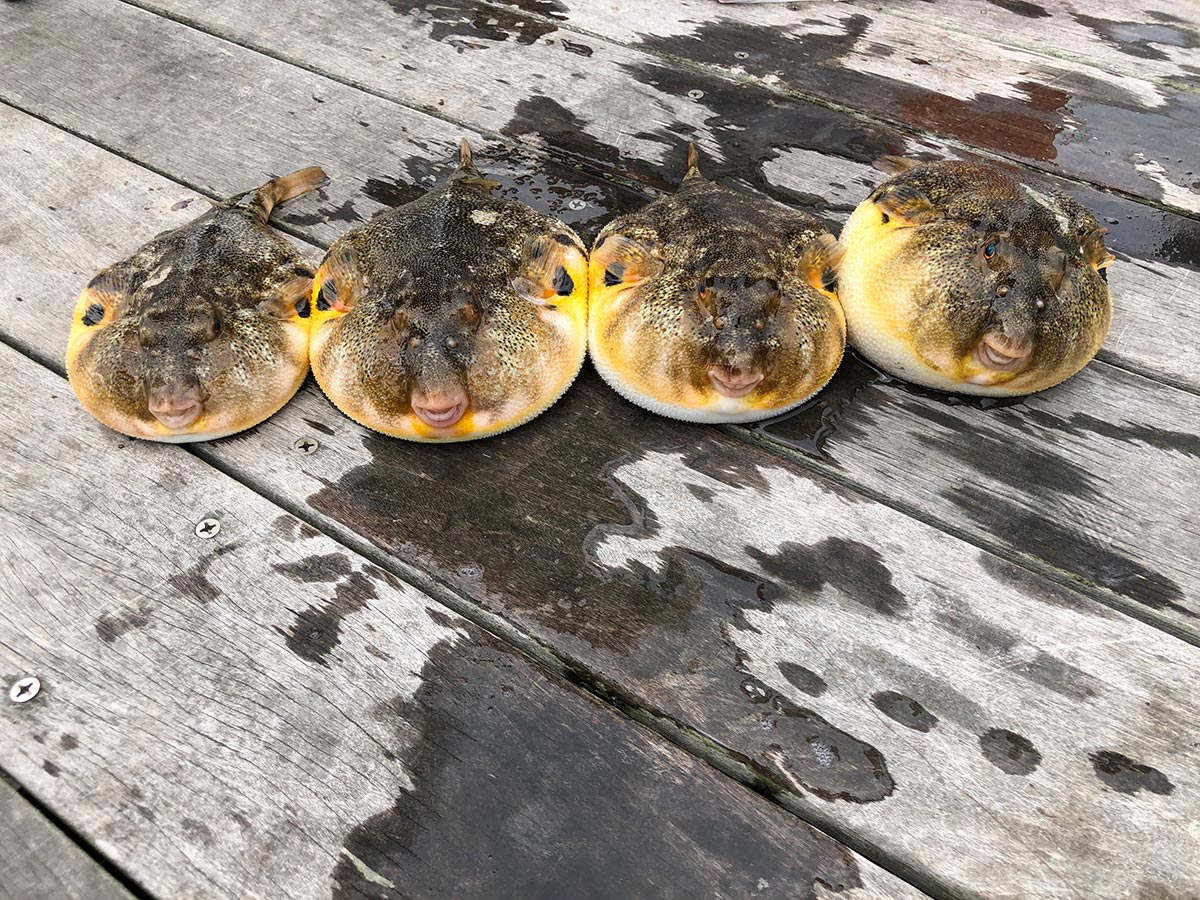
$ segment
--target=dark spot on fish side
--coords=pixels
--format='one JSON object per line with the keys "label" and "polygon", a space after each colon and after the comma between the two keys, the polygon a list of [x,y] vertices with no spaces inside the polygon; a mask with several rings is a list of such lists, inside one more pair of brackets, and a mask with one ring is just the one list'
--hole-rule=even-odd
{"label": "dark spot on fish side", "polygon": [[316,431],[331,437],[335,434],[335,430],[330,426],[318,420],[307,418],[303,419],[307,425]]}
{"label": "dark spot on fish side", "polygon": [[622,283],[623,278],[611,267],[605,270],[603,278],[605,286],[611,287]]}
{"label": "dark spot on fish side", "polygon": [[807,695],[817,697],[824,693],[827,688],[827,683],[816,673],[807,668],[795,663],[781,660],[778,664],[779,671],[788,682]]}
{"label": "dark spot on fish side", "polygon": [[[750,897],[763,881],[787,886],[787,896],[802,900],[853,890],[863,884],[855,857],[829,837],[806,826],[779,829],[757,804],[742,803],[725,783],[682,755],[676,765],[607,711],[562,693],[558,682],[500,643],[487,638],[466,643],[437,645],[420,672],[420,687],[411,701],[400,697],[379,710],[380,722],[396,729],[396,743],[414,747],[402,762],[414,787],[397,795],[394,805],[351,828],[331,879],[334,900],[375,900],[381,886],[367,880],[349,855],[393,886],[386,895],[484,900],[506,897],[540,900],[578,896],[584,884],[590,900],[626,900],[631,897]],[[670,823],[672,841],[662,842],[663,822]],[[546,865],[546,847],[553,847],[553,865]]]}
{"label": "dark spot on fish side", "polygon": [[87,309],[82,319],[83,324],[89,326],[93,326],[97,324],[104,318],[105,312],[103,306],[99,304],[92,304]]}
{"label": "dark spot on fish side", "polygon": [[888,717],[906,727],[919,732],[927,733],[938,724],[938,717],[931,713],[917,700],[895,691],[883,691],[872,694],[871,702]]}
{"label": "dark spot on fish side", "polygon": [[328,667],[328,656],[340,642],[341,625],[344,618],[365,608],[369,600],[377,599],[375,588],[370,579],[362,572],[355,572],[336,585],[333,597],[327,602],[309,607],[295,613],[296,621],[288,631],[275,629],[286,638],[287,645],[295,654],[308,661]]}
{"label": "dark spot on fish side", "polygon": [[1026,737],[1007,730],[994,728],[984,733],[980,738],[980,747],[985,758],[1006,774],[1026,776],[1035,771],[1042,761],[1042,755]]}
{"label": "dark spot on fish side", "polygon": [[352,570],[349,558],[344,553],[335,552],[331,553],[305,557],[294,562],[275,564],[272,569],[300,583],[332,583],[349,576]]}
{"label": "dark spot on fish side", "polygon": [[909,610],[907,600],[895,585],[890,570],[884,565],[882,557],[876,549],[858,541],[829,537],[811,546],[790,542],[783,543],[775,554],[767,554],[752,546],[746,547],[746,553],[760,564],[767,575],[805,596],[813,596],[827,584],[833,586],[850,601],[887,616],[897,616]]}
{"label": "dark spot on fish side", "polygon": [[1121,793],[1134,794],[1142,790],[1161,795],[1167,795],[1173,792],[1174,786],[1164,773],[1153,767],[1136,762],[1127,756],[1116,751],[1104,750],[1089,755],[1097,777],[1110,788]]}
{"label": "dark spot on fish side", "polygon": [[569,296],[574,290],[575,286],[572,278],[563,266],[559,266],[555,272],[552,285],[556,293],[560,296]]}

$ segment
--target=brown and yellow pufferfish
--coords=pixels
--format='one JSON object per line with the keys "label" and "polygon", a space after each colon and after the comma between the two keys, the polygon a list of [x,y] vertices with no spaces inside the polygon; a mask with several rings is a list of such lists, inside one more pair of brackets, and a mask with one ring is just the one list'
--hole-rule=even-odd
{"label": "brown and yellow pufferfish", "polygon": [[824,386],[840,364],[845,344],[845,321],[834,290],[841,248],[814,217],[723,187],[700,176],[695,147],[689,147],[688,170],[677,192],[609,223],[597,237],[590,259],[589,353],[606,382],[632,402],[665,416],[693,422],[746,422],[777,415],[803,402]]}
{"label": "brown and yellow pufferfish", "polygon": [[271,180],[256,190],[231,197],[188,224],[158,235],[130,257],[99,272],[84,288],[75,308],[67,352],[67,369],[70,382],[83,407],[108,427],[134,437],[167,442],[191,442],[221,437],[250,427],[268,418],[290,399],[306,377],[308,333],[307,306],[314,269],[291,244],[266,225],[274,206],[317,188],[327,180],[321,168],[311,167]]}
{"label": "brown and yellow pufferfish", "polygon": [[1105,269],[1113,259],[1104,246],[1103,230],[1092,214],[1064,193],[1025,186],[1003,170],[985,163],[948,161],[923,164],[888,157],[879,166],[894,176],[876,189],[853,213],[840,236],[846,251],[839,273],[839,295],[846,313],[850,342],[876,365],[904,379],[941,390],[982,395],[1022,395],[1049,388],[1079,371],[1097,353],[1110,327],[1112,308]]}
{"label": "brown and yellow pufferfish", "polygon": [[315,378],[331,401],[357,422],[388,435],[419,441],[458,441],[485,437],[516,427],[544,411],[560,397],[578,374],[586,352],[587,264],[583,243],[566,225],[519,202],[491,195],[498,183],[480,175],[465,139],[461,145],[459,166],[447,181],[417,200],[385,212],[342,236],[330,247],[313,284],[310,354]]}

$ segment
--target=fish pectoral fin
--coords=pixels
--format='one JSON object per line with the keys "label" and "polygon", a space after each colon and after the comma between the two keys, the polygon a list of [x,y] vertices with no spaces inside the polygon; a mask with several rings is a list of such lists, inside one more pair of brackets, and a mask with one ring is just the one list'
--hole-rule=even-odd
{"label": "fish pectoral fin", "polygon": [[275,295],[259,302],[257,309],[263,314],[277,319],[308,318],[310,314],[310,308],[313,276],[298,275],[282,284]]}
{"label": "fish pectoral fin", "polygon": [[592,250],[591,265],[603,270],[603,284],[608,287],[630,287],[644,282],[661,274],[663,270],[663,263],[660,252],[656,246],[620,234],[611,234],[602,239]]}
{"label": "fish pectoral fin", "polygon": [[817,290],[830,297],[836,297],[838,271],[845,254],[845,247],[829,233],[822,234],[807,247],[800,258],[800,270],[805,279]]}
{"label": "fish pectoral fin", "polygon": [[524,250],[522,267],[511,283],[515,293],[540,306],[554,306],[561,300],[571,296],[581,289],[586,290],[583,277],[586,273],[586,259],[573,235],[551,236],[542,234],[528,240]]}
{"label": "fish pectoral fin", "polygon": [[896,227],[911,227],[930,223],[940,216],[932,201],[922,191],[910,184],[884,186],[874,203],[880,211],[883,218],[883,223]]}
{"label": "fish pectoral fin", "polygon": [[1102,227],[1097,227],[1087,234],[1081,242],[1081,253],[1085,260],[1097,271],[1105,269],[1115,261],[1115,256],[1107,250],[1104,240],[1104,236],[1109,229]]}
{"label": "fish pectoral fin", "polygon": [[311,304],[310,309],[312,313],[326,313],[331,311],[338,315],[348,312],[352,309],[363,286],[363,280],[359,273],[356,256],[350,243],[340,238],[326,255],[311,283]]}

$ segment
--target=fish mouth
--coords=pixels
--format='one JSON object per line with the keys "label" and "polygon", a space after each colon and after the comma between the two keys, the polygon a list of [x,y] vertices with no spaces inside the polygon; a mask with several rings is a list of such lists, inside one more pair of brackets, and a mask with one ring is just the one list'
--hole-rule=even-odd
{"label": "fish mouth", "polygon": [[415,396],[411,399],[411,409],[420,421],[431,428],[443,430],[451,428],[463,418],[470,402],[464,393],[450,396],[442,395],[433,397]]}
{"label": "fish mouth", "polygon": [[987,377],[987,372],[996,373],[1013,373],[1025,367],[1031,359],[1033,349],[1012,342],[1000,335],[985,335],[976,347],[974,355],[977,363],[986,371],[983,377]]}
{"label": "fish mouth", "polygon": [[715,390],[723,396],[733,399],[739,399],[745,397],[757,388],[764,378],[764,374],[760,372],[752,372],[713,366],[708,371],[708,376]]}
{"label": "fish mouth", "polygon": [[198,403],[190,406],[169,411],[162,411],[150,410],[155,418],[163,425],[174,430],[180,430],[188,427],[195,423],[203,411],[203,405]]}
{"label": "fish mouth", "polygon": [[151,391],[147,403],[148,410],[158,422],[170,429],[177,430],[185,429],[194,424],[204,411],[204,403],[200,389],[195,386],[182,386],[172,384]]}

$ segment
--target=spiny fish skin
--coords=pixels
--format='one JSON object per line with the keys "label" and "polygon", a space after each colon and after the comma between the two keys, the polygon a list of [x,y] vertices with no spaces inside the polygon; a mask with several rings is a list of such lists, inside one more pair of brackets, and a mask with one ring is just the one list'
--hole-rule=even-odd
{"label": "spiny fish skin", "polygon": [[495,184],[479,174],[464,143],[459,167],[449,180],[412,203],[397,207],[346,233],[331,246],[312,286],[313,321],[310,351],[315,378],[332,402],[357,422],[388,435],[419,441],[460,441],[494,435],[524,423],[555,403],[577,375],[586,351],[587,262],[581,241],[567,226],[516,201],[491,196]]}
{"label": "spiny fish skin", "polygon": [[132,437],[169,442],[188,442],[217,438],[257,425],[282,407],[298,389],[307,372],[308,320],[304,317],[314,269],[291,244],[266,225],[272,209],[277,204],[313,190],[327,180],[319,168],[311,167],[268,182],[257,190],[228,199],[186,225],[158,235],[130,257],[99,272],[82,291],[75,307],[67,354],[68,377],[82,405],[101,422]]}
{"label": "spiny fish skin", "polygon": [[889,159],[881,167],[897,174],[874,191],[853,213],[840,236],[846,251],[839,275],[839,294],[846,312],[850,343],[878,366],[904,379],[941,390],[982,395],[1022,395],[1049,388],[1079,371],[1099,350],[1111,323],[1112,308],[1105,269],[1113,259],[1104,246],[1103,233],[1094,216],[1064,193],[1022,185],[1006,171],[984,163],[948,161],[925,164]]}
{"label": "spiny fish skin", "polygon": [[589,352],[599,372],[614,389],[635,403],[666,416],[696,422],[745,422],[776,415],[802,403],[829,381],[841,360],[845,342],[845,322],[833,289],[841,249],[816,218],[709,182],[699,174],[693,147],[687,175],[677,192],[610,223],[595,240],[590,261],[591,298]]}

